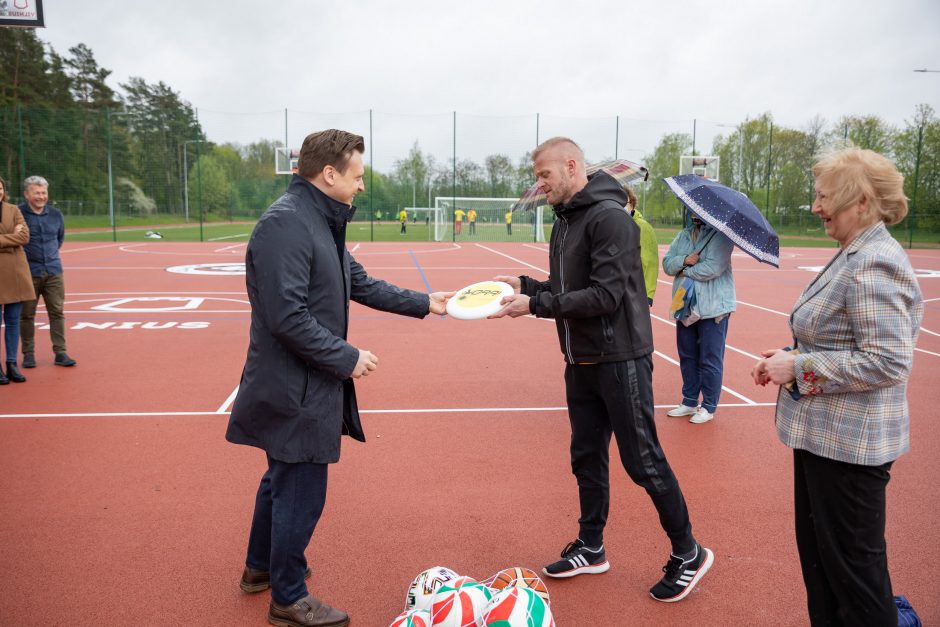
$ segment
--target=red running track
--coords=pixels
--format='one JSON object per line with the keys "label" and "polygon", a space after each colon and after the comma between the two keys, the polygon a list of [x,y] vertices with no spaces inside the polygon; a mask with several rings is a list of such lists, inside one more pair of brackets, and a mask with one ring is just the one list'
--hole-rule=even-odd
{"label": "red running track", "polygon": [[[257,481],[265,468],[261,451],[225,443],[226,412],[244,361],[249,316],[243,276],[170,274],[169,265],[241,263],[245,244],[179,244],[164,242],[141,244],[68,244],[65,249],[69,351],[80,363],[72,369],[52,367],[48,331],[38,331],[39,367],[26,372],[29,382],[0,388],[0,556],[8,574],[0,602],[0,623],[7,625],[91,625],[264,624],[269,594],[245,595],[237,587]],[[357,385],[369,443],[344,442],[342,462],[332,467],[327,508],[309,550],[312,593],[351,613],[354,625],[384,627],[399,612],[411,577],[434,564],[480,579],[514,564],[539,569],[577,534],[577,490],[568,466],[568,427],[564,404],[561,357],[552,323],[531,318],[470,322],[430,317],[420,322],[352,306],[351,341],[380,355],[380,370]],[[773,426],[774,390],[754,387],[747,375],[758,351],[788,343],[787,312],[813,274],[799,267],[824,265],[833,249],[786,249],[778,271],[739,255],[734,258],[739,307],[730,324],[723,401],[713,422],[701,426],[664,416],[680,395],[674,331],[665,319],[669,285],[663,281],[653,312],[656,349],[654,380],[660,438],[685,492],[697,537],[716,553],[715,566],[689,598],[678,604],[658,604],[646,595],[664,563],[669,548],[648,498],[612,463],[612,501],[606,543],[612,569],[603,575],[548,582],[556,621],[562,627],[594,625],[806,625],[803,590],[793,536],[790,452],[777,441]],[[940,430],[932,427],[933,409],[940,400],[940,276],[940,255],[932,251],[911,252],[928,303],[910,385],[912,451],[895,463],[888,492],[888,558],[896,593],[907,595],[927,625],[940,621],[940,600],[929,578],[940,536],[933,514],[940,510]],[[547,257],[542,244],[373,244],[356,245],[355,256],[375,275],[414,289],[453,289],[506,272],[545,276]]]}

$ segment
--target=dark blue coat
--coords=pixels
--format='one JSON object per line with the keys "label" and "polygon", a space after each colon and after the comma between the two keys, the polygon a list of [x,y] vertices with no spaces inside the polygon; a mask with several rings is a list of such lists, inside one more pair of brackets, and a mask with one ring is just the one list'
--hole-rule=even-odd
{"label": "dark blue coat", "polygon": [[328,197],[306,180],[295,175],[288,189],[261,217],[251,236],[246,255],[246,284],[251,307],[250,341],[247,358],[225,438],[231,442],[259,447],[276,460],[291,462],[333,463],[339,460],[341,434],[347,434],[361,441],[365,441],[351,376],[358,359],[358,349],[347,342],[350,299],[375,309],[421,318],[429,312],[429,295],[408,290],[371,278],[345,248],[345,228],[353,209]]}

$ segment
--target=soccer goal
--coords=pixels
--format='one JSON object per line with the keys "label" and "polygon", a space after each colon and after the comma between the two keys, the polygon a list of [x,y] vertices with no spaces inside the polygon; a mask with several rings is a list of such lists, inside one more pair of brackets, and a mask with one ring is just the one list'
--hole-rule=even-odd
{"label": "soccer goal", "polygon": [[545,241],[544,208],[540,206],[537,211],[511,211],[518,198],[448,197],[435,197],[434,238],[438,241]]}

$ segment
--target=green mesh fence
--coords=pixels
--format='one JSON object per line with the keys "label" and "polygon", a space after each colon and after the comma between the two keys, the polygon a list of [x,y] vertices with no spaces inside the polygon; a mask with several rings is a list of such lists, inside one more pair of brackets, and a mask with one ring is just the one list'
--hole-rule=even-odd
{"label": "green mesh fence", "polygon": [[[681,207],[660,179],[678,173],[678,156],[694,153],[719,155],[721,163],[720,181],[746,193],[765,214],[785,244],[831,245],[808,209],[812,201],[813,135],[773,126],[768,116],[735,124],[697,120],[639,120],[622,117],[574,118],[546,115],[486,116],[451,113],[422,115],[371,111],[324,113],[279,109],[251,114],[201,110],[179,113],[16,107],[0,108],[0,172],[13,202],[22,202],[21,180],[28,175],[41,175],[50,181],[50,201],[64,212],[70,240],[141,241],[154,231],[171,241],[245,241],[259,215],[286,189],[290,176],[275,174],[276,150],[283,147],[299,148],[307,133],[326,128],[343,128],[366,138],[366,191],[356,198],[357,211],[347,235],[351,241],[544,241],[554,220],[550,209],[512,214],[512,228],[506,228],[506,205],[534,183],[529,156],[536,144],[552,136],[564,135],[582,144],[588,163],[620,157],[648,166],[651,180],[636,186],[640,209],[666,242],[681,223]],[[940,246],[940,178],[933,158],[915,161],[912,146],[895,151],[912,201],[912,215],[891,230],[905,246]],[[472,209],[478,215],[474,229],[466,222],[456,229],[455,213]],[[398,217],[403,209],[408,214],[404,230]],[[919,181],[918,196],[914,197],[915,164]]]}

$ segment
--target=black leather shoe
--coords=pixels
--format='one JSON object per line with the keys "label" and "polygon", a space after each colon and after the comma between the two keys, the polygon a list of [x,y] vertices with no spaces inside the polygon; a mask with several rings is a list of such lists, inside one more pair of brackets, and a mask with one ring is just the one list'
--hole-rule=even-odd
{"label": "black leather shoe", "polygon": [[55,355],[55,359],[54,361],[55,365],[68,367],[76,365],[77,362],[73,359],[66,353],[62,352]]}
{"label": "black leather shoe", "polygon": [[[262,570],[246,567],[243,572],[240,582],[240,586],[243,591],[247,593],[255,593],[263,591],[270,588],[270,572],[266,570]],[[311,576],[311,570],[309,567],[305,570],[304,579],[309,579]]]}
{"label": "black leather shoe", "polygon": [[1,371],[0,372],[0,385],[6,385],[10,383],[10,382],[6,375]]}
{"label": "black leather shoe", "polygon": [[36,368],[36,363],[34,353],[25,353],[23,359],[23,368]]}
{"label": "black leather shoe", "polygon": [[349,618],[346,613],[326,605],[311,595],[307,595],[289,606],[284,606],[272,601],[270,605],[268,619],[269,623],[278,627],[344,627],[350,623]]}
{"label": "black leather shoe", "polygon": [[26,379],[17,368],[16,362],[7,362],[6,367],[6,375],[9,380],[18,383],[25,382]]}

